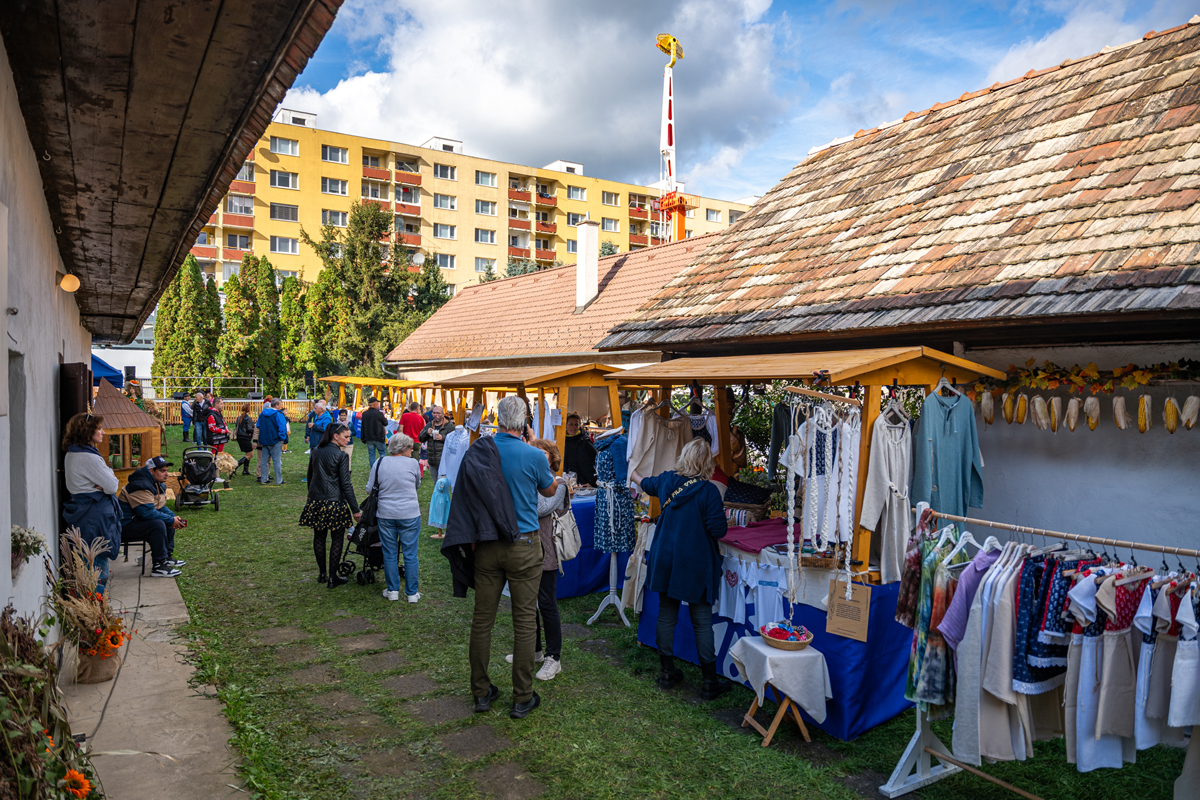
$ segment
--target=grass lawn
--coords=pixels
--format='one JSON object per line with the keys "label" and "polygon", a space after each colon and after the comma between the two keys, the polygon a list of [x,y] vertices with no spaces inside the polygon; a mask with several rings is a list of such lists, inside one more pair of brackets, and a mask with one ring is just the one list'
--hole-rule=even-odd
{"label": "grass lawn", "polygon": [[[565,631],[562,673],[551,682],[534,682],[543,704],[523,721],[509,719],[511,618],[501,614],[493,637],[492,676],[502,695],[490,714],[471,714],[467,653],[472,600],[453,599],[448,566],[426,528],[421,537],[421,603],[390,603],[381,598],[382,583],[329,590],[317,583],[310,531],[296,524],[304,502],[306,457],[301,446],[284,456],[286,485],[259,486],[252,478],[235,477],[218,513],[207,507],[186,513],[190,526],[177,537],[178,553],[189,561],[178,581],[192,618],[187,629],[197,655],[197,680],[215,684],[233,727],[247,788],[269,798],[527,798],[874,797],[912,734],[913,716],[906,714],[851,743],[838,742],[812,728],[813,744],[804,743],[795,727],[785,723],[769,749],[738,723],[753,694],[741,686],[712,704],[698,702],[699,669],[686,665],[687,684],[667,694],[654,687],[658,654],[636,644],[636,631],[616,624],[611,611],[592,629],[583,625],[599,603],[599,595],[560,601]],[[1082,775],[1065,762],[1063,742],[1039,743],[1033,761],[987,766],[988,772],[1050,800],[1120,796],[1169,799],[1183,753],[1159,748],[1138,754],[1137,766]],[[911,796],[987,800],[1014,796],[978,778],[960,774]],[[367,451],[360,445],[354,453],[355,484],[365,484]],[[420,499],[426,506],[433,482],[426,475]],[[179,447],[177,426],[167,435],[173,452]]]}

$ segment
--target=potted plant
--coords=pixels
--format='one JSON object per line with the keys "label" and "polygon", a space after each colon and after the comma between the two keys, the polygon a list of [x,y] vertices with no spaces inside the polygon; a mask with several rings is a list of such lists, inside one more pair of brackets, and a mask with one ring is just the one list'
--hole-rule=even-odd
{"label": "potted plant", "polygon": [[56,575],[47,561],[47,569],[51,605],[62,627],[63,637],[77,647],[78,665],[76,680],[80,683],[98,683],[110,680],[115,676],[120,662],[116,657],[122,644],[130,638],[121,615],[113,610],[106,596],[98,592],[99,573],[94,560],[107,545],[100,537],[89,543],[82,542],[78,527],[71,527],[61,538],[61,564]]}
{"label": "potted plant", "polygon": [[30,560],[44,551],[46,543],[44,536],[37,532],[14,524],[11,528],[11,573],[13,582],[16,582],[21,567]]}

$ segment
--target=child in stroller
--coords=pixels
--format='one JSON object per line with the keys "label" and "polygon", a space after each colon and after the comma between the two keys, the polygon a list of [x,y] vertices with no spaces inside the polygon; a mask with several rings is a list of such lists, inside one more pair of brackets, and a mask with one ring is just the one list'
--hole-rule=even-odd
{"label": "child in stroller", "polygon": [[214,511],[219,511],[219,497],[214,488],[218,472],[216,462],[216,447],[200,446],[186,449],[182,456],[182,466],[180,484],[181,490],[176,499],[176,511],[181,513],[186,506],[214,505]]}

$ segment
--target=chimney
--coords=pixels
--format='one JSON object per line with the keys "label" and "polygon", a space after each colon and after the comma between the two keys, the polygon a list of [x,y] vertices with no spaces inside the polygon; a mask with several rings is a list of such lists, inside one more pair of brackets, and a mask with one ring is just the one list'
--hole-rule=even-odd
{"label": "chimney", "polygon": [[596,221],[586,220],[579,223],[577,230],[577,241],[578,249],[576,271],[576,306],[575,313],[581,313],[597,298],[598,290],[599,226]]}

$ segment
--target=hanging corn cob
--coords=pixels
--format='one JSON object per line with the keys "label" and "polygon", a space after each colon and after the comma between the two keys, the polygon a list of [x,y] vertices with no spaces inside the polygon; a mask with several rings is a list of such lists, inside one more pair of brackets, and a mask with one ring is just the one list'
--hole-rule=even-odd
{"label": "hanging corn cob", "polygon": [[981,413],[984,423],[989,425],[993,424],[995,411],[994,398],[990,391],[984,391],[981,396]]}
{"label": "hanging corn cob", "polygon": [[1122,396],[1115,396],[1113,402],[1113,409],[1114,421],[1118,428],[1122,430],[1127,429],[1133,420],[1130,414],[1127,412],[1125,398]]}
{"label": "hanging corn cob", "polygon": [[1083,406],[1083,411],[1085,415],[1089,429],[1094,431],[1096,429],[1100,416],[1101,411],[1098,397],[1092,396],[1085,399]]}
{"label": "hanging corn cob", "polygon": [[1180,421],[1183,423],[1186,430],[1190,430],[1196,425],[1198,416],[1200,416],[1200,397],[1194,396],[1190,396],[1185,402],[1180,414]]}
{"label": "hanging corn cob", "polygon": [[1076,397],[1072,397],[1068,402],[1065,416],[1065,420],[1067,427],[1070,432],[1074,432],[1077,426],[1079,414],[1082,404],[1081,400]]}
{"label": "hanging corn cob", "polygon": [[1164,425],[1168,432],[1172,434],[1176,431],[1180,417],[1180,409],[1175,399],[1171,397],[1165,401],[1164,408]]}
{"label": "hanging corn cob", "polygon": [[1017,398],[1015,419],[1018,424],[1024,424],[1027,415],[1029,403],[1027,396],[1022,392]]}
{"label": "hanging corn cob", "polygon": [[1015,404],[1015,399],[1013,395],[1005,392],[1002,396],[1002,412],[1006,423],[1011,424],[1014,418]]}
{"label": "hanging corn cob", "polygon": [[1044,398],[1040,396],[1035,396],[1032,401],[1031,406],[1033,422],[1038,429],[1044,431],[1050,427],[1048,406]]}
{"label": "hanging corn cob", "polygon": [[1062,412],[1062,401],[1060,397],[1054,397],[1049,402],[1049,418],[1050,428],[1053,433],[1057,432],[1059,426],[1059,422]]}
{"label": "hanging corn cob", "polygon": [[1151,399],[1149,395],[1143,394],[1138,401],[1138,426],[1139,432],[1144,433],[1152,427]]}

